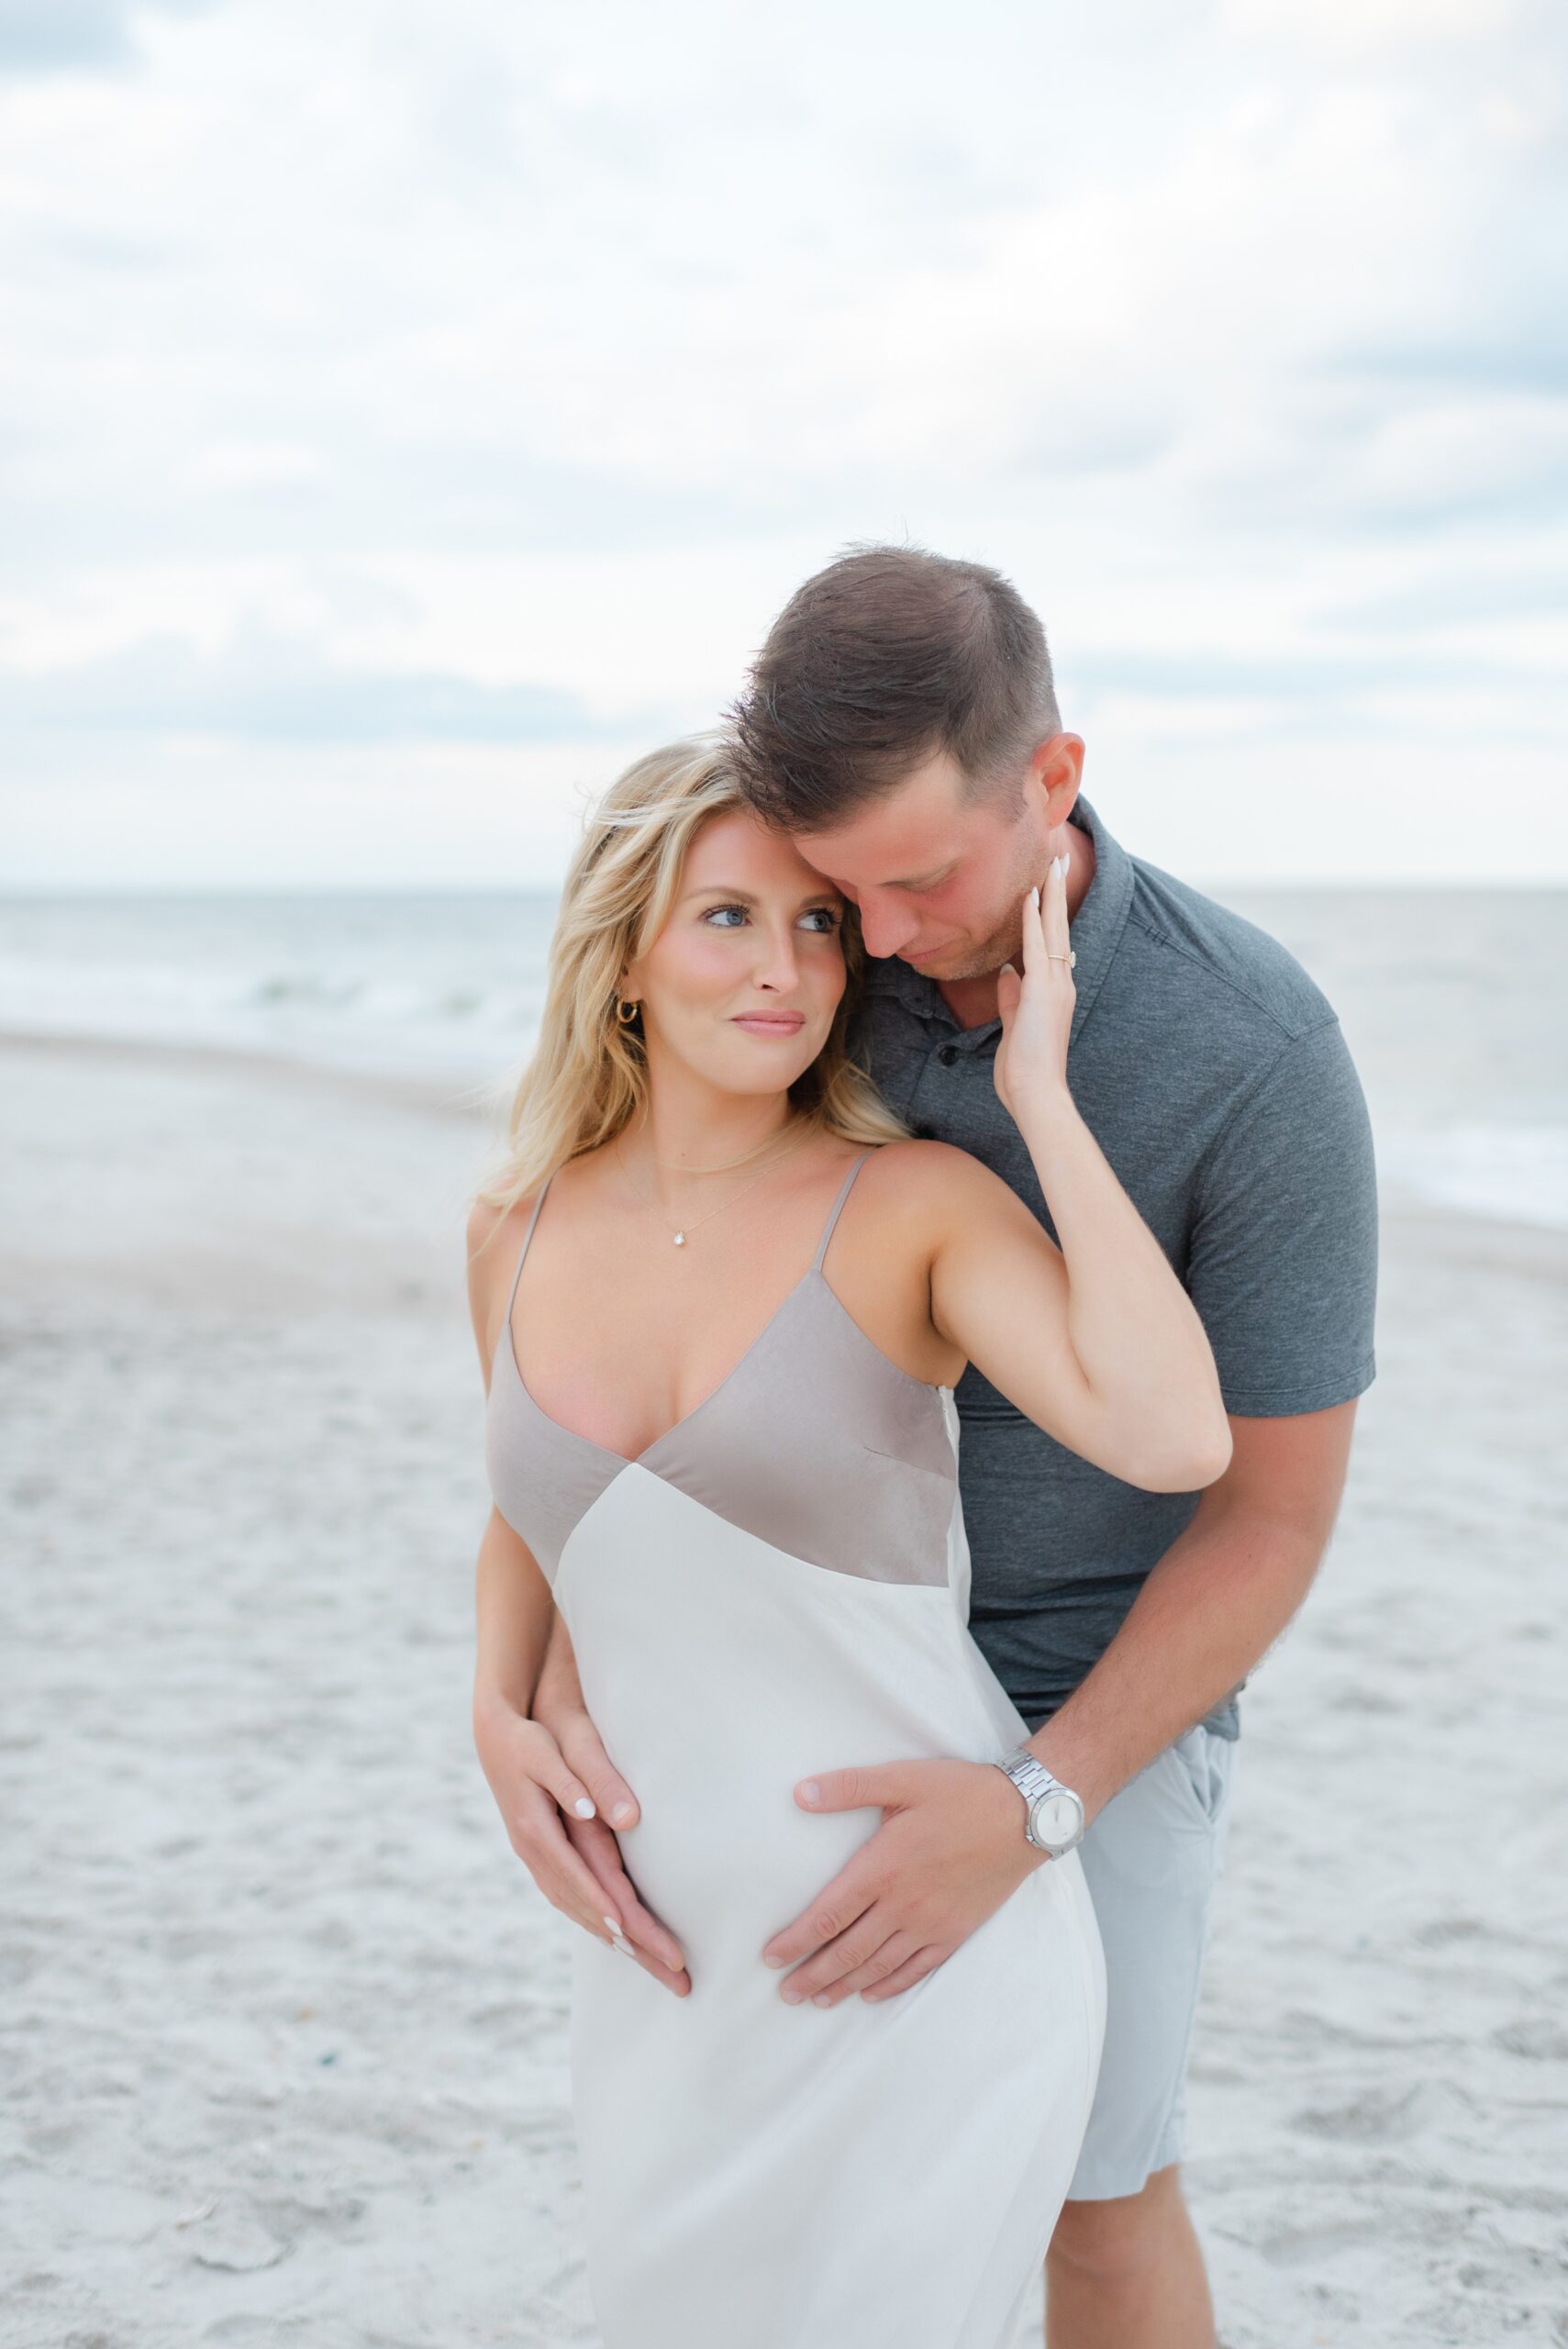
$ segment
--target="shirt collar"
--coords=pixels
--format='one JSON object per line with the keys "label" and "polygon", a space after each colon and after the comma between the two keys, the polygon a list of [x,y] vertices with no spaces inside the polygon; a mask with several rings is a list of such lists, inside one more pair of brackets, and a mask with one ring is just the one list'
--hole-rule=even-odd
{"label": "shirt collar", "polygon": [[[1070,944],[1077,959],[1072,972],[1076,997],[1070,1042],[1075,1041],[1087,1017],[1119,942],[1130,907],[1135,879],[1132,860],[1081,791],[1067,820],[1090,835],[1095,852],[1095,869],[1087,892],[1070,925]],[[990,1021],[976,1029],[962,1030],[941,995],[936,982],[896,955],[866,959],[864,985],[868,994],[889,995],[913,1013],[977,1042],[995,1032],[1000,1022]]]}

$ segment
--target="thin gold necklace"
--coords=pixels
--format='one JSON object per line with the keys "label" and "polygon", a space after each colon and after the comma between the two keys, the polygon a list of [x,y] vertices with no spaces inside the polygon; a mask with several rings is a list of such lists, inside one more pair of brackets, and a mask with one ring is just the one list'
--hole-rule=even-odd
{"label": "thin gold necklace", "polygon": [[[688,1234],[740,1198],[761,1179],[762,1175],[798,1150],[810,1136],[808,1127],[794,1143],[770,1160],[739,1190],[696,1220],[671,1232],[673,1242],[677,1247],[686,1244]],[[651,1191],[640,1203],[669,1230],[670,1227],[653,1204]]]}

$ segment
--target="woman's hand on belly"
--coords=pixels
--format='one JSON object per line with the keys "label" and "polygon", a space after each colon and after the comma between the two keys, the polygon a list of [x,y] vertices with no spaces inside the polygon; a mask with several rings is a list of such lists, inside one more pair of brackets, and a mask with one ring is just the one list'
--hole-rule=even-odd
{"label": "woman's hand on belly", "polygon": [[[475,1745],[514,1849],[550,1903],[600,1941],[609,1941],[681,1998],[692,1989],[683,1953],[673,1935],[642,1903],[623,1867],[617,1838],[603,1816],[580,1816],[578,1803],[597,1807],[588,1784],[572,1764],[585,1765],[580,1751],[569,1760],[553,1729],[499,1703],[475,1711]],[[585,1766],[606,1795],[630,1793],[612,1772],[599,1773]]]}
{"label": "woman's hand on belly", "polygon": [[780,1988],[784,2000],[831,2006],[856,1991],[869,1999],[896,1995],[940,1965],[1046,1860],[1024,1836],[1024,1809],[1017,1787],[991,1763],[930,1758],[823,1772],[795,1787],[795,1800],[804,1809],[827,1812],[876,1806],[884,1820],[805,1910],[762,1946],[766,1964],[792,1967]]}

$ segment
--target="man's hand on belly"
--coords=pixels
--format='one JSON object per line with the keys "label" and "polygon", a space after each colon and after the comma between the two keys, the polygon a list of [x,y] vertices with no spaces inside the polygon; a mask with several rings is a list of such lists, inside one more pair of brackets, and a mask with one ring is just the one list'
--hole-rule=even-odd
{"label": "man's hand on belly", "polygon": [[892,1996],[916,1984],[946,1960],[1046,1858],[1024,1836],[1019,1792],[994,1765],[941,1757],[828,1771],[796,1785],[795,1799],[803,1809],[830,1812],[874,1806],[884,1811],[883,1822],[802,1913],[764,1944],[762,1956],[771,1965],[793,1967],[780,1987],[784,2000],[831,2006],[857,1991],[869,2000]]}

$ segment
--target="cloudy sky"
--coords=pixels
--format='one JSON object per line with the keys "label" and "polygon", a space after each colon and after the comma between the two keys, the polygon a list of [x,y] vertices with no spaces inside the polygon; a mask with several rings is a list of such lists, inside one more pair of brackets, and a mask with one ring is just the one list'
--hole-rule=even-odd
{"label": "cloudy sky", "polygon": [[1127,845],[1195,879],[1568,879],[1568,35],[1556,0],[1131,0],[1108,6],[798,0],[787,10],[622,0],[550,10],[512,0],[0,0],[0,720],[6,809],[0,883],[510,883],[554,879],[584,796],[637,750],[716,716],[792,585],[852,540],[905,538],[1006,568],[1046,621],[1065,722],[1086,738],[1085,791]]}

